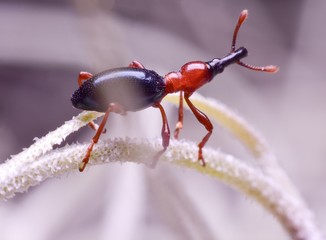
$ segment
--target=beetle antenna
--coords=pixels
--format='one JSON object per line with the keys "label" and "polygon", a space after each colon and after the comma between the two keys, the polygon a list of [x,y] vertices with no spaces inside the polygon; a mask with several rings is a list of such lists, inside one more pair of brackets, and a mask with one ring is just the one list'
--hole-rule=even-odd
{"label": "beetle antenna", "polygon": [[244,63],[241,61],[239,61],[236,63],[244,67],[252,70],[257,71],[272,73],[276,73],[279,69],[277,66],[273,65],[269,65],[261,67],[262,66],[255,66]]}
{"label": "beetle antenna", "polygon": [[[244,22],[248,17],[248,10],[244,9],[240,14],[236,25],[234,30],[231,47],[231,53],[235,52],[236,48],[236,42],[238,33],[240,28]],[[252,70],[257,71],[272,73],[276,73],[279,69],[277,66],[271,65],[260,67],[262,66],[255,66],[244,63],[241,61],[237,61],[237,65],[238,64],[244,67]]]}
{"label": "beetle antenna", "polygon": [[238,32],[241,26],[248,17],[248,9],[247,11],[246,9],[241,12],[234,30],[232,41],[231,50],[231,52],[234,52],[235,51],[235,47],[237,38]]}

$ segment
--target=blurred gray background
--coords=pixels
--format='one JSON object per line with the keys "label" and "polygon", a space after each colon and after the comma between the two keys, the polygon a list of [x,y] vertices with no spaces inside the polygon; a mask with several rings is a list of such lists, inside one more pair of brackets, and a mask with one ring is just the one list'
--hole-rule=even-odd
{"label": "blurred gray background", "polygon": [[[295,0],[282,1],[173,0],[115,0],[101,0],[93,1],[79,0],[35,1],[1,0],[0,8],[0,163],[33,143],[33,138],[43,136],[80,112],[71,106],[70,96],[77,87],[77,78],[79,71],[98,72],[108,68],[124,66],[136,59],[162,75],[179,69],[184,63],[194,60],[210,60],[215,57],[223,57],[229,51],[233,29],[241,10],[249,9],[249,18],[239,33],[238,46],[247,46],[250,55],[244,62],[256,65],[276,64],[282,69],[279,73],[273,75],[253,72],[238,66],[231,66],[209,84],[198,91],[205,96],[218,99],[233,109],[255,126],[267,139],[279,160],[315,214],[317,222],[322,229],[326,229],[326,193],[324,185],[326,178],[326,112],[325,49],[326,33],[324,15],[326,8],[326,2],[322,0],[311,1]],[[52,179],[0,205],[0,237],[7,240],[23,239],[201,239],[287,239],[287,235],[272,216],[263,209],[239,193],[221,183],[202,175],[162,163],[154,170],[132,164],[115,164],[94,167],[81,174],[76,172],[57,179]],[[161,124],[160,113],[155,109],[150,109],[123,117],[112,115],[107,124],[108,134],[101,139],[111,137],[159,137]],[[218,148],[244,159],[250,158],[249,154],[227,133],[217,125],[208,146]],[[190,113],[186,113],[184,128],[180,136],[197,142],[206,132]],[[86,127],[68,138],[67,142],[88,141],[94,133]],[[177,118],[176,108],[165,104],[172,129]]]}

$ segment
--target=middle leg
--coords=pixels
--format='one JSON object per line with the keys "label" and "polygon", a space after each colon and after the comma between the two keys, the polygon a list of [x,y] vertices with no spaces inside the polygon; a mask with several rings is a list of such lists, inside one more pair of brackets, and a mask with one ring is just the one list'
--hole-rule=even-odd
{"label": "middle leg", "polygon": [[180,91],[179,102],[178,117],[178,121],[175,128],[174,134],[174,138],[177,139],[178,139],[179,133],[180,131],[183,127],[183,93],[184,92]]}
{"label": "middle leg", "polygon": [[162,123],[161,137],[162,135],[162,143],[163,149],[157,153],[154,159],[154,161],[152,165],[155,166],[157,162],[160,157],[166,150],[169,145],[170,139],[170,130],[167,119],[166,114],[164,109],[160,103],[156,103],[156,104],[152,106],[159,109],[161,113],[163,125]]}

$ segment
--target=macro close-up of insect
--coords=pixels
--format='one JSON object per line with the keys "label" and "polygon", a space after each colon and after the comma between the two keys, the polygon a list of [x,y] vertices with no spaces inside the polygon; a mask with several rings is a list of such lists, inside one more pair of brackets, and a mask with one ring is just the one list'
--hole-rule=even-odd
{"label": "macro close-up of insect", "polygon": [[[259,67],[246,64],[240,60],[244,58],[248,55],[248,50],[244,47],[236,48],[236,43],[238,32],[241,26],[248,17],[248,10],[243,10],[240,15],[234,30],[230,53],[222,58],[216,58],[207,62],[197,61],[189,62],[182,66],[179,72],[170,72],[163,77],[154,71],[146,69],[141,63],[134,61],[128,67],[111,69],[95,75],[85,72],[81,72],[78,79],[79,88],[73,94],[71,100],[74,107],[84,110],[105,112],[104,117],[93,138],[92,142],[89,146],[85,157],[80,165],[79,170],[83,171],[88,163],[93,146],[97,143],[110,113],[112,112],[125,115],[127,111],[138,111],[151,106],[159,109],[161,113],[163,122],[162,131],[162,140],[163,150],[157,154],[157,158],[164,152],[169,145],[170,137],[170,131],[168,122],[165,111],[160,103],[163,98],[168,94],[180,92],[179,116],[174,135],[177,140],[179,132],[183,125],[183,98],[199,122],[205,127],[208,132],[198,145],[198,159],[204,167],[205,161],[203,155],[202,150],[212,133],[213,127],[208,117],[194,106],[189,97],[198,89],[205,84],[210,82],[216,75],[222,73],[227,66],[235,63],[246,68],[257,71],[273,73],[277,72],[278,68],[273,65]],[[93,122],[89,125],[95,130]]]}
{"label": "macro close-up of insect", "polygon": [[89,239],[147,240],[152,239],[195,240],[199,239],[266,240],[325,240],[326,218],[326,195],[322,185],[326,181],[325,122],[326,86],[324,64],[326,33],[323,23],[326,1],[318,0],[311,4],[306,1],[265,1],[189,0],[185,1],[161,0],[59,0],[0,0],[0,113],[0,237],[5,240],[34,239],[78,240]]}

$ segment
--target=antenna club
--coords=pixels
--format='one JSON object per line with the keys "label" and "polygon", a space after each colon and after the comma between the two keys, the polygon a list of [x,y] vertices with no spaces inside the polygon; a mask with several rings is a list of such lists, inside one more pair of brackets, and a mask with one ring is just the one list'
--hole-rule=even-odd
{"label": "antenna club", "polygon": [[279,67],[278,67],[274,65],[267,65],[269,66],[265,66],[263,71],[265,72],[272,73],[277,73],[279,71]]}
{"label": "antenna club", "polygon": [[248,10],[246,9],[244,10],[243,10],[240,14],[238,22],[241,24],[247,19],[249,14],[248,15]]}

